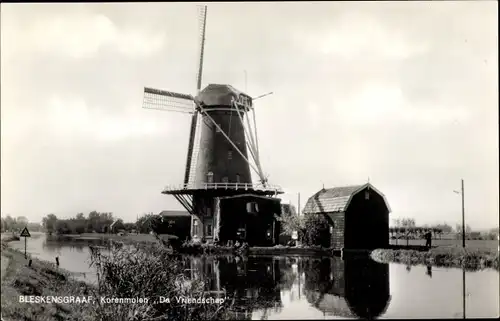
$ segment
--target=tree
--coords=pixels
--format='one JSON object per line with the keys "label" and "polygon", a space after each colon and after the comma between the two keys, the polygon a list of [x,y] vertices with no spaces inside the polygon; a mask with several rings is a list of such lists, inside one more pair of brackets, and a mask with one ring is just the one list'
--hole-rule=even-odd
{"label": "tree", "polygon": [[329,229],[330,225],[324,215],[320,214],[315,214],[311,215],[305,215],[304,220],[303,239],[301,240],[304,244],[309,245],[321,245],[324,233],[329,233]]}
{"label": "tree", "polygon": [[18,216],[16,220],[18,228],[23,228],[27,226],[29,222],[27,218],[24,216]]}
{"label": "tree", "polygon": [[298,232],[299,241],[305,233],[305,220],[301,217],[297,215],[292,212],[286,212],[279,216],[274,216],[281,224],[282,232],[281,234],[292,236],[294,232]]}
{"label": "tree", "polygon": [[[456,231],[455,229],[456,233],[457,233],[461,234],[462,232],[462,225],[460,224],[456,224]],[[471,228],[468,224],[465,227],[465,232],[466,234],[470,233],[472,229]]]}
{"label": "tree", "polygon": [[152,231],[157,232],[162,220],[159,216],[151,213],[147,214],[145,214],[140,217],[139,218],[136,223],[137,229],[140,233],[148,233]]}
{"label": "tree", "polygon": [[55,228],[56,232],[60,234],[71,234],[71,231],[69,227],[68,220],[58,220],[57,222],[56,220]]}
{"label": "tree", "polygon": [[405,218],[401,220],[401,226],[407,228],[412,228],[416,226],[415,219],[411,218]]}
{"label": "tree", "polygon": [[50,233],[55,232],[56,228],[56,224],[58,220],[55,214],[48,214],[47,216],[42,219],[42,224],[45,230]]}
{"label": "tree", "polygon": [[41,224],[32,222],[31,222],[27,224],[27,227],[30,232],[38,232],[42,230],[42,228]]}
{"label": "tree", "polygon": [[4,223],[5,227],[5,231],[14,231],[18,229],[16,219],[13,218],[9,215],[7,215],[4,219],[3,225]]}
{"label": "tree", "polygon": [[127,222],[128,223],[124,223],[124,228],[127,232],[131,232],[131,231],[136,229],[136,225],[135,223]]}
{"label": "tree", "polygon": [[442,223],[444,224],[438,224],[434,226],[432,226],[442,231],[442,233],[451,233],[453,230],[453,228],[449,225],[446,223]]}
{"label": "tree", "polygon": [[[461,238],[462,236],[462,225],[460,224],[456,224],[456,230],[457,238]],[[470,226],[467,224],[465,227],[465,234],[466,238],[470,234],[472,230]]]}

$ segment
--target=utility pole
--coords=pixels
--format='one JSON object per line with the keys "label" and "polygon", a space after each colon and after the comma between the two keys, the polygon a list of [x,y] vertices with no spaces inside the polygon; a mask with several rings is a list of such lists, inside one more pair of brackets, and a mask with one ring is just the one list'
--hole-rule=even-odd
{"label": "utility pole", "polygon": [[462,269],[463,275],[462,283],[463,283],[462,291],[463,295],[462,301],[463,309],[463,319],[466,319],[466,295],[467,297],[466,290],[466,278],[465,269]]}
{"label": "utility pole", "polygon": [[462,245],[464,249],[466,247],[465,234],[465,215],[464,188],[464,181],[465,180],[461,179],[461,191],[453,191],[457,194],[461,194],[462,210]]}
{"label": "utility pole", "polygon": [[297,214],[299,217],[301,213],[300,210],[300,205],[301,207],[300,200],[300,191],[298,194],[298,203]]}
{"label": "utility pole", "polygon": [[461,188],[462,206],[462,238],[463,248],[467,247],[466,246],[465,237],[465,215],[464,196],[464,181],[462,178],[461,183]]}

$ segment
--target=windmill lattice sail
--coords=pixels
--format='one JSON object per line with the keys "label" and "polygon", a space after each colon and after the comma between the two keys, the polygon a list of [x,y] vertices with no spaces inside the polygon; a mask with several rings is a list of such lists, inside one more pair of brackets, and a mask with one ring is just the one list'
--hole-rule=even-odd
{"label": "windmill lattice sail", "polygon": [[178,112],[189,113],[194,113],[194,106],[193,97],[190,95],[173,92],[147,87],[144,87],[144,93],[143,108],[150,109],[157,109],[161,110]]}

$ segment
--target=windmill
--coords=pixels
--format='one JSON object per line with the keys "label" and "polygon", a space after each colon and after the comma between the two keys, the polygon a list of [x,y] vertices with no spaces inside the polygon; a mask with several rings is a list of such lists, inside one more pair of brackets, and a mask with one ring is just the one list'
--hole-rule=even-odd
{"label": "windmill", "polygon": [[[215,84],[210,84],[202,90],[203,61],[204,57],[207,13],[207,6],[199,6],[200,38],[200,47],[195,95],[185,94],[148,87],[144,88],[143,108],[191,114],[191,122],[183,184],[179,186],[168,186],[162,193],[172,195],[192,214],[208,213],[213,207],[213,197],[249,193],[272,196],[282,193],[281,187],[268,185],[268,175],[264,174],[260,161],[255,113],[253,101],[269,94],[253,98],[229,85]],[[251,169],[259,176],[259,183],[252,184]]]}

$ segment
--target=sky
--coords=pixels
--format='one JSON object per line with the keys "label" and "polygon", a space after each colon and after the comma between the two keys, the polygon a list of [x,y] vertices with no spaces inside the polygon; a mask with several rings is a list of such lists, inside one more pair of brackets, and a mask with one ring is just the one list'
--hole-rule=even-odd
{"label": "sky", "polygon": [[[287,3],[208,3],[203,83],[229,83],[254,97],[271,91],[275,94],[255,101],[261,163],[271,183],[284,187],[283,201],[297,205],[299,192],[301,206],[320,188],[371,183],[386,196],[391,207],[391,219],[411,217],[419,224],[461,223],[461,197],[455,193],[464,178],[466,223],[477,229],[498,226],[498,12],[497,1],[387,2],[355,2]],[[182,184],[190,120],[187,114],[142,109],[143,86],[195,94],[198,47],[198,13],[195,3],[69,3],[61,4],[1,4],[1,213],[39,221],[48,213],[70,218],[79,212],[106,211],[131,222],[140,214],[182,208],[172,196],[160,194],[166,184]]]}

